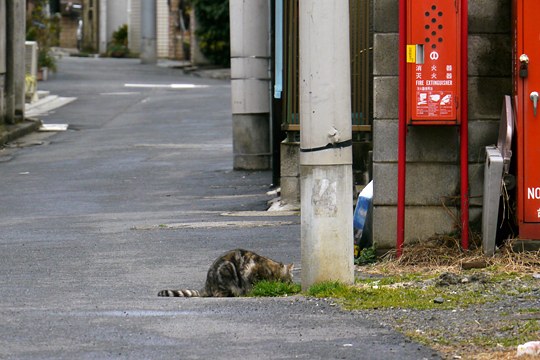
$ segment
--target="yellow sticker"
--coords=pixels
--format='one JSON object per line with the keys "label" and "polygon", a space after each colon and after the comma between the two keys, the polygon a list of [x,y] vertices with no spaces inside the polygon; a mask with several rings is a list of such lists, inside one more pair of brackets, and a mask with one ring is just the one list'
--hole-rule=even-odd
{"label": "yellow sticker", "polygon": [[416,63],[416,45],[407,45],[406,52],[406,59],[407,63]]}

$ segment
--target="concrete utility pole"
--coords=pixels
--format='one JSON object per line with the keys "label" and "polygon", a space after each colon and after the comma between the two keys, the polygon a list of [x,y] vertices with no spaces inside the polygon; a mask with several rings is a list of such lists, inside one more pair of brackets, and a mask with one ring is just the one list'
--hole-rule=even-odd
{"label": "concrete utility pole", "polygon": [[233,165],[235,169],[260,170],[269,169],[271,164],[270,133],[270,43],[269,32],[270,8],[269,0],[230,0],[231,72],[233,130],[233,146],[234,156]]}
{"label": "concrete utility pole", "polygon": [[99,53],[107,53],[107,20],[108,0],[99,0]]}
{"label": "concrete utility pole", "polygon": [[4,1],[0,1],[0,126],[5,122],[6,113],[5,104],[5,99],[6,95],[5,90],[5,81],[7,67],[6,50],[7,49],[6,40],[7,36],[6,35],[6,6]]}
{"label": "concrete utility pole", "polygon": [[24,115],[25,95],[24,91],[25,81],[25,6],[26,4],[24,0],[7,1],[6,8],[6,28],[7,32],[6,51],[7,55],[6,62],[6,120],[9,124],[24,120]]}
{"label": "concrete utility pole", "polygon": [[302,286],[305,290],[314,283],[330,280],[352,283],[354,279],[353,246],[352,142],[349,36],[349,0],[303,0],[299,2],[300,70],[300,118],[301,128],[300,161],[301,183],[301,231],[302,253]]}
{"label": "concrete utility pole", "polygon": [[141,0],[141,45],[140,58],[142,64],[157,64],[157,46],[156,35],[157,31],[156,24],[156,0]]}

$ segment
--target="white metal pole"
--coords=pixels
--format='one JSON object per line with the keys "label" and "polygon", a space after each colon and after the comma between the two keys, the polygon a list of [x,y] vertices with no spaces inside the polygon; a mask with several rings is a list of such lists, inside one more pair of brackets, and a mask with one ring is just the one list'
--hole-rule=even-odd
{"label": "white metal pole", "polygon": [[302,286],[305,289],[315,283],[326,281],[339,281],[345,283],[352,283],[354,279],[353,246],[352,142],[350,79],[349,28],[349,0],[300,0],[299,17],[300,55],[300,108],[301,140],[300,148],[301,198]]}

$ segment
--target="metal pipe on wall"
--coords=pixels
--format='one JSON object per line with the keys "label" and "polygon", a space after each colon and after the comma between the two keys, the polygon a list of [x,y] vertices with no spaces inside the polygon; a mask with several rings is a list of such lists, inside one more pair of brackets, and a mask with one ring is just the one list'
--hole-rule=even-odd
{"label": "metal pipe on wall", "polygon": [[461,190],[461,245],[464,250],[467,250],[469,246],[469,186],[468,163],[468,0],[461,0],[461,90],[461,110],[460,144]]}
{"label": "metal pipe on wall", "polygon": [[397,227],[396,256],[399,257],[402,255],[404,241],[405,227],[405,200],[406,178],[406,138],[407,134],[406,103],[406,87],[407,89],[406,76],[407,67],[406,58],[406,48],[407,40],[406,36],[407,24],[406,19],[407,13],[406,0],[399,0],[399,61],[398,108],[398,172]]}

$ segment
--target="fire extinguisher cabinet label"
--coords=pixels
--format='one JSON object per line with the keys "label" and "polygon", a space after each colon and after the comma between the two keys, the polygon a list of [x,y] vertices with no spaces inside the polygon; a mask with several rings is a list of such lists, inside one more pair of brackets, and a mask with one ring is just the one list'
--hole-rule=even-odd
{"label": "fire extinguisher cabinet label", "polygon": [[460,68],[459,47],[459,12],[455,0],[409,0],[408,6],[407,61],[407,80],[408,86],[407,117],[409,125],[452,125],[459,124],[459,72]]}

